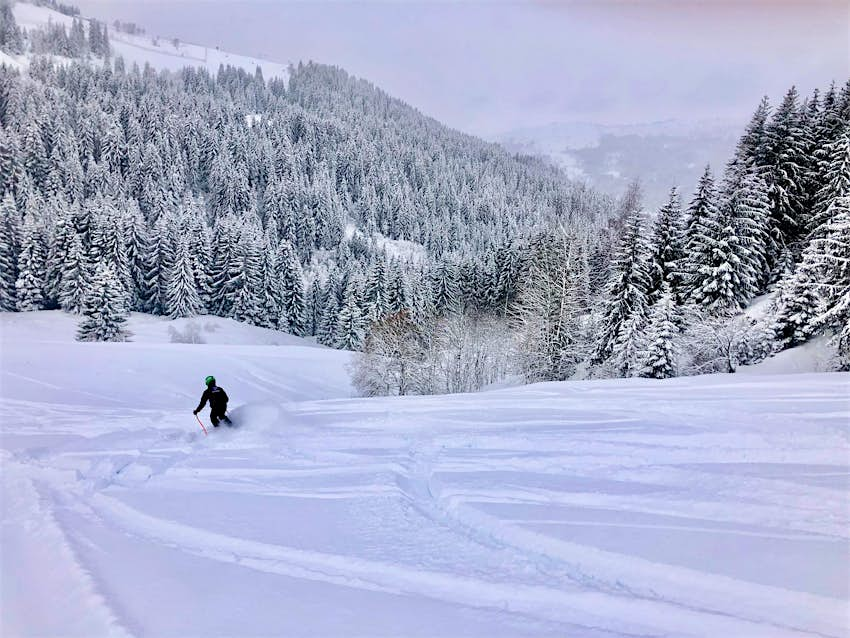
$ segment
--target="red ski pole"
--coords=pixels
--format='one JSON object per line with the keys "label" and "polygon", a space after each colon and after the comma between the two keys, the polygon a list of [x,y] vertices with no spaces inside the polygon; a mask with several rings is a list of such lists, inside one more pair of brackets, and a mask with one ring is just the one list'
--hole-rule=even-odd
{"label": "red ski pole", "polygon": [[206,431],[205,427],[200,419],[196,413],[196,419],[197,419],[199,424],[204,432],[205,436],[207,435],[207,431]]}

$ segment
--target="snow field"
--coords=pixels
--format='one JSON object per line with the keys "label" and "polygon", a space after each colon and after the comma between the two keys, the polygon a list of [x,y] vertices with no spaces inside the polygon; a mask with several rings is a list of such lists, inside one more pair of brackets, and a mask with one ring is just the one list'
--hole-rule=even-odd
{"label": "snow field", "polygon": [[[166,320],[134,314],[129,324],[136,342],[120,344],[74,343],[74,319],[59,312],[0,314],[0,405],[5,416],[0,436],[3,499],[0,631],[3,635],[406,636],[848,636],[850,553],[849,374],[724,375],[663,381],[629,380],[540,384],[469,395],[353,399],[345,367],[349,354],[317,347],[296,338],[211,317],[208,344],[171,344]],[[206,374],[214,374],[230,395],[235,426],[202,433],[192,415]]]}

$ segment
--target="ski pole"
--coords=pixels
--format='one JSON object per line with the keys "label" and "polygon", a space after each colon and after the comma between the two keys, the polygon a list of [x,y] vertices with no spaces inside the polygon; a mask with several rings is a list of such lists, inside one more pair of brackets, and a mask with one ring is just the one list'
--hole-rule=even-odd
{"label": "ski pole", "polygon": [[204,432],[205,436],[207,435],[207,431],[206,431],[205,427],[200,419],[197,415],[198,414],[195,415],[198,422]]}

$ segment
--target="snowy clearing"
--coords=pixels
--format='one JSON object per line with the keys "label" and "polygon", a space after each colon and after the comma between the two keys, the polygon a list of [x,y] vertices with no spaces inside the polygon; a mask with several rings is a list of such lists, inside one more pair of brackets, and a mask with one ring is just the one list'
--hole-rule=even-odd
{"label": "snowy clearing", "polygon": [[[850,563],[849,374],[723,375],[662,381],[630,380],[541,384],[468,395],[374,399],[353,399],[344,366],[349,355],[276,333],[280,347],[268,347],[272,333],[218,319],[207,344],[169,344],[168,321],[135,314],[130,323],[136,341],[123,344],[74,343],[74,320],[59,312],[0,314],[2,437],[2,563],[0,633],[10,636],[76,635],[199,636],[323,635],[394,636],[847,636]],[[192,415],[206,374],[215,374],[231,396],[231,413],[239,427],[202,433]]]}

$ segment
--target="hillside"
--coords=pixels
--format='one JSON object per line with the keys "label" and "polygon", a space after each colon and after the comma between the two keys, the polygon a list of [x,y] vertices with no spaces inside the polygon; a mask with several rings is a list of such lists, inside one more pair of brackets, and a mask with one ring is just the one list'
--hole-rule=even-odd
{"label": "hillside", "polygon": [[[245,344],[268,339],[260,329],[221,322],[216,344],[171,344],[149,332],[150,317],[130,319],[137,341],[123,345],[73,342],[66,314],[2,313],[0,319],[3,359],[0,388],[3,511],[0,629],[4,635],[253,635],[486,636],[843,636],[848,632],[847,441],[843,427],[850,412],[847,374],[731,377],[723,375],[665,381],[633,380],[542,384],[470,395],[351,399],[343,352],[299,345],[283,335],[280,347]],[[203,433],[191,414],[209,372],[228,390],[237,427]]]}
{"label": "hillside", "polygon": [[[152,35],[137,35],[126,33],[112,28],[108,34],[113,55],[122,57],[128,65],[137,64],[142,68],[147,64],[158,70],[178,71],[185,67],[202,68],[213,74],[217,72],[220,66],[232,66],[252,73],[259,67],[267,79],[277,78],[285,81],[288,76],[288,65],[259,59],[219,50],[218,48],[170,40]],[[27,2],[17,1],[13,8],[15,19],[20,27],[26,29],[42,29],[49,23],[61,24],[70,28],[73,18],[47,7],[33,5]],[[15,58],[19,64],[26,64],[28,60],[27,56],[19,56]]]}
{"label": "hillside", "polygon": [[[1,67],[0,191],[8,243],[0,248],[10,267],[8,281],[0,280],[0,308],[78,310],[96,264],[104,264],[118,280],[131,310],[173,316],[211,314],[303,335],[316,335],[324,345],[359,348],[370,321],[403,310],[421,319],[463,307],[502,314],[515,293],[522,243],[548,228],[566,227],[588,238],[588,250],[607,251],[605,241],[588,230],[603,225],[613,213],[612,200],[568,181],[561,172],[533,158],[513,156],[497,145],[454,131],[341,69],[310,63],[256,74],[246,58],[220,68],[210,52],[206,63],[169,71],[183,58],[159,55],[171,45],[161,44],[153,53],[122,32],[109,31],[111,55],[107,57],[99,25],[69,19],[43,32],[34,29],[53,17],[48,10],[21,3],[13,9],[22,29],[15,68]],[[15,280],[34,266],[34,288],[16,288]],[[33,248],[35,262],[22,256]],[[181,278],[174,292],[168,282]]]}

